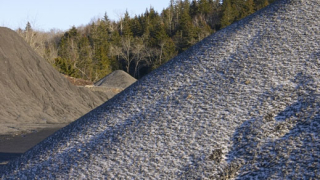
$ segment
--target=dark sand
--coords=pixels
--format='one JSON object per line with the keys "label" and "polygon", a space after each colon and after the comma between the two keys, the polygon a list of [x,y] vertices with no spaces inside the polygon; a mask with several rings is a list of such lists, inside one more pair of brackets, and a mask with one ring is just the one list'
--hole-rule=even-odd
{"label": "dark sand", "polygon": [[109,99],[106,94],[99,92],[93,92],[85,88],[80,88],[73,85],[47,62],[46,60],[41,57],[15,32],[7,28],[0,27],[0,89],[0,124],[52,124],[69,123],[77,119],[96,107],[100,105]]}

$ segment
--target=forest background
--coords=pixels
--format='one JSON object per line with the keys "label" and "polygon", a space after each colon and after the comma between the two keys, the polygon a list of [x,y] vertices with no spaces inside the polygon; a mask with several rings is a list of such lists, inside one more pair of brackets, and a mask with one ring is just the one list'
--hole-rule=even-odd
{"label": "forest background", "polygon": [[52,65],[61,73],[73,77],[88,80],[95,82],[115,70],[123,70],[138,79],[142,77],[204,38],[217,31],[249,15],[273,2],[275,0],[225,0],[221,1],[215,0],[170,0],[168,7],[161,12],[157,12],[151,7],[143,14],[132,17],[126,11],[118,21],[111,21],[108,17],[107,12],[103,17],[96,19],[84,26],[74,27],[65,32],[54,30],[47,32],[39,31],[34,29],[28,21],[25,29],[17,29],[18,34],[24,38],[38,54],[48,61]]}

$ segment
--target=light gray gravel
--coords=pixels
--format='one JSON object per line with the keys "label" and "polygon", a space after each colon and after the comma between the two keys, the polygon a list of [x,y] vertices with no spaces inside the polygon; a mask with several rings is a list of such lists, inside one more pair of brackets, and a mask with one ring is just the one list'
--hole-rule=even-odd
{"label": "light gray gravel", "polygon": [[320,118],[319,114],[320,102],[320,44],[320,2],[316,0],[279,0],[274,4],[210,36],[139,81],[101,106],[56,133],[29,151],[20,158],[4,167],[2,171],[4,179],[179,179],[320,179],[320,173]]}

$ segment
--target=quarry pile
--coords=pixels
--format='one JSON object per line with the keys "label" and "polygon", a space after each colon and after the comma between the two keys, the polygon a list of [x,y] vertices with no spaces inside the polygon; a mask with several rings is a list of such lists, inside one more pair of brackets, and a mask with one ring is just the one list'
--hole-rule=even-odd
{"label": "quarry pile", "polygon": [[137,80],[127,73],[122,70],[117,70],[107,75],[92,85],[87,85],[86,87],[93,91],[102,92],[108,96],[110,100],[113,96],[114,96],[130,86],[131,85],[137,81]]}
{"label": "quarry pile", "polygon": [[213,34],[140,80],[109,101],[59,131],[27,152],[20,158],[2,168],[3,179],[29,178],[56,179],[92,179],[96,178],[115,179],[253,179],[320,179],[320,167],[320,70],[320,2],[316,0],[279,0],[264,9]]}
{"label": "quarry pile", "polygon": [[137,81],[136,79],[131,76],[127,73],[122,70],[116,70],[103,78],[94,84],[96,86],[100,86],[112,88],[118,87],[116,88],[122,88],[124,89],[128,87],[132,84]]}
{"label": "quarry pile", "polygon": [[7,28],[0,27],[0,89],[0,124],[23,124],[30,123],[39,124],[68,123],[73,121],[104,102],[108,99],[106,95],[102,93],[94,92],[84,88],[78,88],[72,85],[56,70],[45,60],[35,53],[29,45],[15,32]]}

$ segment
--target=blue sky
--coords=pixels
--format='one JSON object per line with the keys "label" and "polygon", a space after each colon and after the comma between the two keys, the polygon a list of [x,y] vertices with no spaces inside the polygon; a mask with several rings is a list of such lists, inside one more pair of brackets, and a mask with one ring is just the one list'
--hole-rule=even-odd
{"label": "blue sky", "polygon": [[29,21],[34,29],[48,31],[52,29],[69,30],[74,24],[75,26],[86,25],[93,19],[102,17],[106,11],[111,20],[118,20],[121,15],[123,15],[127,9],[131,18],[136,14],[144,13],[146,9],[152,6],[157,12],[161,12],[163,8],[168,7],[170,0],[0,0],[0,26],[8,27],[12,29],[25,28],[26,23]]}

